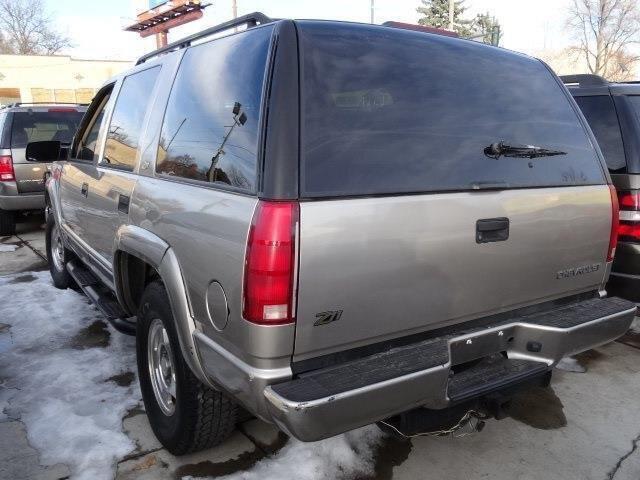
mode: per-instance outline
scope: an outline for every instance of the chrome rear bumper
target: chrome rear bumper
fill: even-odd
[[[264,394],[271,419],[283,430],[302,441],[314,441],[372,423],[419,406],[435,409],[444,409],[452,404],[448,390],[452,367],[499,352],[506,352],[509,359],[529,360],[545,364],[549,370],[563,357],[605,344],[624,334],[630,326],[636,312],[636,305],[621,299],[609,298],[605,299],[591,299],[571,306],[507,321],[503,324],[450,335],[442,339],[446,361],[422,370],[414,371],[364,385],[359,379],[368,375],[374,377],[402,355],[405,365],[408,346],[386,353],[382,359],[371,357],[303,375],[290,381],[266,386]],[[345,388],[351,381],[356,388]],[[339,373],[342,367],[344,379]]]

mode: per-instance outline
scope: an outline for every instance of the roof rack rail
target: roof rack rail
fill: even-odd
[[[392,21],[387,21],[383,23],[382,22],[382,26],[387,27],[410,30],[429,33],[447,36],[451,37],[460,38],[457,32],[445,29],[416,24],[411,24],[402,22]]]
[[[254,12],[206,29],[177,41],[169,44],[161,48],[142,56],[137,60],[136,65],[141,64],[150,59],[159,55],[190,46],[192,42],[223,31],[240,26],[245,25],[249,28],[262,24],[270,23],[274,20],[259,12]]]
[[[16,102],[2,105],[0,108],[6,108],[19,107],[33,105],[39,106],[44,105],[66,105],[81,106],[85,106],[89,105],[88,103],[70,102],[58,102],[53,101],[49,102]]]
[[[609,82],[602,77],[598,75],[592,74],[578,74],[574,75],[564,75],[560,77],[564,84],[568,84],[582,86],[603,86],[608,85]]]

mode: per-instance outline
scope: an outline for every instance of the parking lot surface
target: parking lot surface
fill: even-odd
[[[640,476],[640,334],[631,331],[621,340],[577,356],[578,363],[588,371],[583,373],[556,370],[551,387],[533,389],[516,397],[508,419],[488,422],[482,432],[464,437],[420,437],[404,442],[384,435],[374,426],[307,445],[286,437],[271,426],[256,419],[246,420],[226,443],[207,451],[178,458],[163,450],[151,432],[142,405],[135,372],[134,340],[115,332],[79,292],[56,290],[51,284],[46,269],[43,218],[35,217],[19,225],[17,236],[0,238],[0,479],[53,479],[70,478],[165,479],[227,476],[246,479],[482,479],[594,479],[638,480]]]

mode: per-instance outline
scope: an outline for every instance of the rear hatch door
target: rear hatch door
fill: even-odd
[[[456,39],[383,28],[300,22],[303,91],[302,132],[300,249],[295,360],[301,360],[432,329],[507,310],[599,288],[604,279],[611,224],[611,200],[602,163],[576,106],[558,81],[541,62],[531,58]]]
[[[69,145],[83,115],[83,108],[62,106],[47,107],[27,108],[14,111],[12,115],[11,136],[11,150],[17,186],[19,193],[35,193],[44,191],[44,174],[48,163],[33,162],[26,159],[26,147],[29,142],[51,140],[56,140],[65,145]],[[54,161],[58,159],[50,159]]]

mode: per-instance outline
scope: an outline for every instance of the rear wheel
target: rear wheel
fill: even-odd
[[[14,235],[15,231],[16,219],[15,212],[0,209],[0,236],[9,236]]]
[[[197,451],[217,445],[226,439],[234,431],[237,415],[237,405],[222,393],[205,386],[193,374],[182,356],[172,313],[167,295],[162,283],[157,280],[148,285],[143,294],[137,318],[137,331],[136,335],[138,371],[145,408],[153,431],[164,447],[174,455],[180,455]]]
[[[53,215],[49,215],[47,218],[45,235],[46,245],[46,252],[51,276],[55,287],[62,289],[66,289],[73,284],[73,280],[66,268],[66,265],[71,258],[72,252],[65,248],[58,224],[56,223]]]

